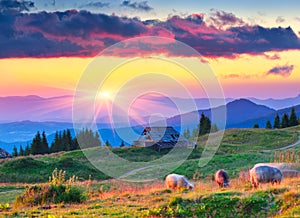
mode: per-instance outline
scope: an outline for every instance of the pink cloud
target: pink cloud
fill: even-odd
[[[300,49],[300,40],[291,28],[267,28],[259,26],[250,26],[238,18],[234,14],[223,12],[215,12],[215,21],[221,22],[220,19],[224,19],[220,25],[235,24],[234,27],[222,28],[205,23],[203,14],[193,14],[185,17],[175,16],[170,17],[165,21],[154,20],[142,21],[137,18],[120,17],[115,15],[96,14],[86,11],[81,11],[71,10],[63,12],[48,12],[30,13],[26,14],[22,13],[11,12],[3,14],[2,18],[5,22],[0,22],[0,35],[1,39],[0,44],[1,48],[0,53],[0,58],[15,57],[29,57],[94,56],[106,48],[118,42],[135,37],[146,36],[155,36],[171,38],[182,42],[194,48],[202,55],[206,57],[221,57],[234,58],[242,54],[260,55],[270,51],[279,51],[291,49]],[[125,53],[119,55],[129,55],[136,54],[137,49],[142,54],[150,53],[157,50],[158,46],[153,43],[148,45],[142,46],[124,49]],[[167,44],[167,45],[160,44],[160,50],[169,55],[175,55],[188,56],[191,54],[182,53],[180,54]],[[274,56],[269,58],[278,58]]]

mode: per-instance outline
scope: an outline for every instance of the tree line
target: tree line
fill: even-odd
[[[17,156],[24,156],[42,154],[48,154],[63,151],[70,151],[80,149],[79,142],[80,142],[81,147],[87,148],[92,147],[101,146],[101,142],[99,133],[97,132],[94,133],[91,129],[84,129],[81,131],[73,138],[70,129],[67,129],[62,131],[56,131],[53,142],[49,145],[47,140],[45,131],[42,132],[42,134],[38,131],[32,141],[32,143],[24,148],[20,144],[19,151],[14,145],[12,156],[16,157]],[[105,144],[107,146],[111,146],[107,140]]]
[[[281,119],[277,113],[274,119],[273,126],[272,125],[269,119],[266,123],[265,129],[277,129],[291,127],[296,126],[300,124],[300,120],[297,116],[295,112],[295,108],[293,106],[291,109],[290,115],[289,115],[286,113],[283,114]]]
[[[206,134],[212,132],[217,132],[218,130],[218,128],[216,124],[212,124],[210,119],[202,113],[200,119],[199,123],[197,128],[193,129],[192,134],[190,130],[191,129],[186,129],[183,134],[185,138],[189,139],[192,138],[194,139],[198,137]]]

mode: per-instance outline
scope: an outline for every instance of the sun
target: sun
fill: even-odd
[[[99,93],[100,97],[105,99],[110,98],[110,93],[106,91],[102,91]]]

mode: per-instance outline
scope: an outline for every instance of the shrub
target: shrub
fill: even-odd
[[[80,203],[86,200],[88,196],[84,192],[83,188],[76,185],[76,180],[77,180],[75,176],[71,177],[69,180],[65,180],[65,176],[66,172],[61,170],[59,172],[56,168],[53,172],[51,177],[49,177],[49,183],[42,185],[36,185],[27,187],[22,195],[17,197],[15,203],[17,205],[31,205],[29,206],[53,203],[57,204],[58,203]]]

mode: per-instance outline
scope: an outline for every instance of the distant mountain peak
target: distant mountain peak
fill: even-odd
[[[227,106],[240,104],[241,105],[246,105],[244,104],[251,105],[259,105],[255,103],[248,99],[242,98],[241,99],[237,99],[233,101],[228,103]]]
[[[248,100],[250,99],[241,98],[228,103],[227,106],[227,108],[233,107],[238,108],[243,108],[245,110],[251,110],[253,108],[259,109],[263,109],[271,111],[275,111],[274,109],[269,107],[262,104],[258,104],[253,102],[254,101]]]

